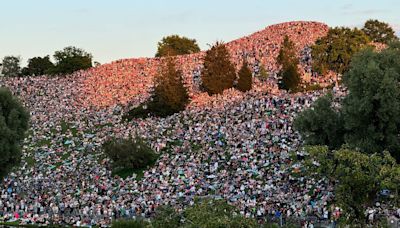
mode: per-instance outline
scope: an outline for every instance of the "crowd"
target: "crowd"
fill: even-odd
[[[154,117],[123,123],[124,105],[129,102],[138,103],[147,98],[143,91],[149,88],[147,82],[159,59],[136,59],[117,62],[64,77],[48,77],[0,78],[0,86],[7,86],[22,100],[31,113],[31,128],[24,142],[22,165],[6,177],[0,184],[0,221],[12,221],[19,220],[26,224],[65,224],[77,226],[108,226],[113,219],[141,217],[150,218],[160,205],[169,205],[179,210],[194,203],[195,197],[210,197],[226,199],[238,208],[243,215],[263,220],[271,216],[305,219],[310,215],[323,220],[334,220],[340,217],[340,209],[332,205],[333,189],[327,180],[315,180],[303,174],[302,158],[304,154],[299,149],[302,140],[292,126],[292,121],[298,112],[308,107],[324,92],[320,91],[298,94],[289,94],[276,90],[276,78],[272,76],[262,83],[255,80],[255,86],[250,92],[243,93],[230,89],[221,95],[210,97],[205,94],[196,94],[186,110],[163,119]],[[135,175],[124,179],[114,176],[109,161],[101,151],[101,146],[108,137],[127,137],[137,134],[145,138],[160,156],[155,165],[145,172],[142,179],[137,179]],[[294,22],[290,35],[297,34],[307,40],[305,36],[313,30],[302,35],[297,29],[317,28],[325,26],[317,23]],[[181,56],[182,63],[201,61],[198,55]],[[281,24],[266,30],[273,32],[291,24]],[[138,73],[143,80],[141,84],[135,84],[139,79]],[[247,43],[239,40],[229,46],[234,47],[238,42]],[[338,97],[342,91],[334,89]],[[136,96],[140,89],[142,96]],[[127,83],[128,78],[135,82]]]
[[[153,85],[153,78],[157,74],[161,59],[159,58],[139,58],[137,59],[125,59],[116,61],[109,64],[105,64],[82,73],[85,79],[83,87],[85,91],[83,98],[88,105],[93,105],[99,107],[106,107],[116,103],[124,105],[130,102],[147,98],[146,93],[147,95]],[[232,57],[232,61],[238,70],[241,67],[244,57],[256,73],[261,66],[268,72],[276,72],[279,68],[276,61],[283,38],[287,35],[295,44],[296,49],[300,55],[302,49],[311,45],[319,38],[327,34],[328,30],[328,26],[324,24],[316,22],[290,22],[269,26],[265,29],[248,36],[226,43],[226,45]],[[202,62],[205,52],[201,52],[193,54],[180,56],[177,57],[178,64],[183,72],[185,83],[192,98],[198,92],[200,72],[202,68]],[[305,61],[302,68],[309,69]]]

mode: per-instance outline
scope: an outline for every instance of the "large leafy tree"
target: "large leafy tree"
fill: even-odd
[[[367,50],[356,56],[353,60],[350,71],[344,75],[343,80],[344,85],[349,89],[349,93],[343,101],[343,113],[345,121],[345,127],[347,131],[345,138],[346,142],[356,148],[360,148],[363,151],[371,153],[382,151],[386,149],[390,151],[394,157],[400,161],[400,140],[399,136],[400,128],[400,59],[400,45],[398,43],[380,52],[375,52],[372,50]]]
[[[387,152],[377,154],[369,155],[357,151],[344,148],[337,151],[332,151],[323,146],[314,146],[306,149],[309,155],[305,161],[308,173],[318,179],[325,178],[335,183],[335,202],[344,210],[345,214],[344,218],[346,223],[361,225],[365,224],[365,213],[366,208],[373,205],[380,191],[384,189],[388,189],[395,193],[395,198],[398,198],[399,183],[399,178],[395,178],[391,179],[393,173],[398,173],[400,167],[396,162],[394,158]]]
[[[8,89],[0,87],[0,178],[3,178],[9,172],[11,168],[19,164],[21,157],[21,147],[20,145],[25,135],[25,133],[28,128],[29,114],[19,101],[14,97]]]
[[[60,51],[56,51],[53,57],[54,57],[55,61],[55,65],[50,72],[50,73],[55,74],[69,74],[79,70],[83,70],[92,67],[92,54],[88,53],[82,49],[71,46],[69,46]]]
[[[5,56],[2,61],[2,68],[3,66],[2,72],[1,72],[3,76],[8,77],[16,77],[20,75],[21,71],[20,63],[21,61],[20,57],[14,56]]]
[[[398,39],[398,38],[395,34],[395,32],[391,26],[387,23],[376,20],[371,19],[367,21],[366,21],[362,30],[372,41],[377,42],[388,44],[390,42]]]
[[[344,134],[344,142],[352,148],[360,150],[367,153],[373,153],[387,150],[400,162],[400,140],[399,136],[400,128],[400,89],[399,85],[400,81],[400,42],[393,43],[386,49],[380,52],[376,52],[369,48],[356,55],[353,59],[349,71],[344,75],[343,80],[344,85],[348,88],[348,94],[340,104],[339,112],[340,118],[336,118],[330,107],[332,102],[328,100],[319,100],[313,108],[306,111],[297,118],[295,124],[307,143],[314,144],[326,144],[333,148],[337,148],[341,140],[339,136]],[[312,124],[319,124],[325,128],[318,127]],[[320,118],[327,118],[324,124]],[[342,130],[341,126],[344,126],[343,134],[339,134]]]
[[[244,62],[241,68],[238,73],[238,81],[236,87],[239,90],[243,92],[245,92],[251,90],[252,86],[252,73],[248,65],[247,61],[244,61]]]
[[[300,81],[300,74],[298,71],[297,65],[300,63],[296,55],[296,50],[293,42],[289,38],[288,36],[285,36],[284,41],[283,39],[281,50],[280,48],[279,54],[277,58],[277,63],[282,67],[278,74],[280,78],[279,84],[279,88],[292,91],[296,91],[299,85]]]
[[[205,227],[209,228],[216,227],[228,227],[232,228],[236,227],[241,228],[247,228],[258,227],[257,223],[254,219],[248,218],[238,215],[235,216],[235,214],[239,214],[237,210],[234,206],[229,205],[226,201],[222,200],[217,200],[203,199],[205,200],[196,203],[192,206],[186,209],[183,214],[186,222],[184,227],[192,228],[199,227]]]
[[[329,29],[327,36],[321,38],[316,41],[315,45],[312,46],[313,70],[319,73],[324,74],[330,70],[335,72],[341,74],[345,73],[348,69],[353,55],[363,49],[369,43],[369,39],[364,32],[356,28],[352,29],[344,27],[337,27]]]
[[[207,51],[204,60],[204,68],[201,74],[202,86],[205,91],[206,92],[211,95],[214,94],[220,94],[226,89],[232,88],[236,79],[236,72],[235,68],[233,64],[230,60],[231,58],[229,52],[226,47],[223,43],[218,42]]]
[[[26,76],[36,76],[43,75],[49,72],[54,66],[54,64],[50,61],[50,57],[48,56],[44,56],[46,57],[35,57],[28,60],[28,66],[22,69],[22,74]]]
[[[332,107],[332,102],[333,98],[332,94],[329,94],[320,98],[314,103],[310,109],[307,109],[298,115],[294,122],[295,129],[299,131],[306,144],[313,145],[328,145],[332,149],[340,148],[344,141],[344,127],[342,117],[340,112],[336,110]]]
[[[172,56],[195,53],[200,51],[200,49],[195,39],[190,39],[186,37],[182,37],[177,35],[169,35],[171,36],[164,37],[158,44],[158,48],[157,52],[155,56],[157,57]]]

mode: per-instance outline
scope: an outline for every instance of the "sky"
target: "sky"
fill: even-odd
[[[124,58],[143,57],[153,57],[157,49],[157,44],[164,36],[175,34],[196,39],[201,49],[205,50],[211,44],[218,40],[228,42],[262,29],[269,25],[284,22],[298,20],[306,20],[323,22],[331,26],[353,26],[361,27],[365,21],[372,18],[387,22],[400,34],[400,7],[399,0],[276,0],[201,0],[195,1],[183,0],[31,0],[0,0],[0,58],[7,55],[21,56],[23,65],[30,58],[37,56],[53,55],[55,51],[60,50],[67,46],[75,46],[83,49],[93,54],[94,61],[105,63]]]

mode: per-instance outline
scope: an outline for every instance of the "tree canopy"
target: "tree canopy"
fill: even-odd
[[[290,40],[288,36],[285,36],[280,50],[277,59],[277,63],[282,67],[278,74],[280,80],[278,85],[280,89],[288,90],[293,92],[297,91],[299,84],[301,80],[300,74],[298,71],[298,67],[299,61],[296,55],[296,51],[294,43]]]
[[[163,38],[162,39],[158,44],[158,49],[156,54],[155,57],[159,57],[172,56],[188,54],[196,53],[200,51],[200,49],[195,39],[190,39],[186,37],[182,37],[178,35],[171,35]]]
[[[340,148],[344,141],[344,127],[342,118],[341,113],[333,108],[332,105],[333,97],[331,93],[318,99],[312,106],[312,108],[304,110],[303,112],[298,115],[294,122],[295,129],[299,131],[304,139],[306,144],[313,145],[328,145],[331,149],[335,149]]]
[[[335,72],[341,74],[345,73],[348,69],[352,58],[354,54],[358,52],[368,45],[370,41],[368,37],[364,32],[356,28],[352,29],[344,27],[329,28],[328,35],[317,40],[315,44],[312,46],[313,70],[321,74],[325,74],[326,72],[330,70]]]
[[[48,55],[44,57],[35,57],[28,60],[28,65],[22,69],[22,74],[26,76],[38,76],[46,74],[54,67],[54,64],[50,61],[50,57]]]
[[[398,38],[395,34],[395,32],[391,26],[387,23],[376,20],[371,19],[366,21],[362,30],[372,41],[382,43],[388,44],[389,42],[397,40]]]
[[[14,56],[5,56],[2,61],[2,64],[3,68],[1,73],[6,77],[16,77],[20,75],[21,71],[20,63],[21,61],[20,57]]]
[[[216,94],[220,94],[226,89],[232,88],[236,79],[236,70],[233,64],[230,60],[231,58],[229,52],[223,43],[218,42],[212,46],[210,50],[207,51],[204,60],[204,68],[201,73],[202,87],[209,95]]]
[[[244,61],[242,66],[238,73],[238,81],[236,87],[239,91],[245,92],[251,90],[252,86],[252,73],[248,65],[247,61]]]
[[[55,61],[55,66],[51,69],[50,73],[53,74],[69,74],[79,70],[83,70],[92,67],[92,54],[88,53],[82,49],[71,46],[69,46],[60,51],[56,51],[53,57],[54,57]]]
[[[145,118],[149,116],[149,115],[154,116],[165,117],[184,110],[189,101],[189,96],[186,88],[183,82],[183,73],[178,69],[176,67],[175,59],[171,58],[167,58],[161,65],[160,69],[154,80],[154,89],[152,93],[151,98],[143,104],[130,110],[125,116],[126,119],[141,118]]]
[[[387,150],[400,162],[400,143],[399,139],[400,123],[400,89],[399,85],[400,81],[400,42],[391,44],[387,49],[380,52],[375,52],[370,48],[362,51],[354,57],[350,66],[350,70],[343,76],[343,84],[348,88],[348,94],[340,103],[340,108],[336,111],[332,110],[332,101],[325,98],[320,98],[316,103],[312,109],[306,110],[296,118],[295,125],[307,142],[311,144],[326,144],[331,148],[337,148],[342,140],[344,134],[344,142],[352,148],[360,150],[367,153],[372,153],[381,152]],[[313,125],[318,123],[320,126]]]
[[[13,96],[9,90],[3,87],[0,87],[0,181],[11,169],[11,168],[19,164],[21,159],[21,148],[20,144],[24,138],[27,128],[28,130],[29,114],[17,98]]]
[[[400,170],[400,166],[396,162],[394,158],[387,152],[373,154],[369,156],[361,152],[344,148],[337,151],[330,151],[325,145],[305,148],[309,155],[306,159],[305,164],[310,175],[318,179],[322,178],[332,180],[335,184],[335,203],[345,211],[344,222],[348,224],[360,225],[365,224],[365,211],[368,207],[372,206],[379,195],[380,191],[386,189],[391,191],[396,195],[393,200],[397,200],[400,183],[400,177],[393,178],[393,174],[398,174]]]

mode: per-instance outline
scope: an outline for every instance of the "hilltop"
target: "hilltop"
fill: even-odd
[[[138,103],[146,99],[153,84],[153,77],[157,72],[161,58],[133,58],[117,60],[111,63],[92,68],[86,71],[78,73],[80,77],[84,77],[82,84],[82,90],[83,92],[82,101],[86,104],[97,107],[108,107],[117,104],[125,105],[129,102]],[[300,57],[305,48],[311,45],[319,38],[327,34],[329,28],[326,24],[318,22],[301,21],[287,22],[269,26],[264,29],[247,36],[225,43],[232,57],[232,61],[238,69],[245,57],[253,69],[256,73],[261,66],[269,72],[276,72],[278,68],[276,60],[283,38],[287,35],[295,44],[296,50]],[[186,86],[187,86],[192,97],[199,92],[198,85],[200,74],[202,67],[202,59],[205,54],[205,50],[195,54],[183,55],[177,57],[178,64],[184,73]],[[301,63],[303,67],[307,68],[307,59]]]

